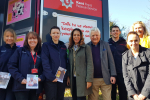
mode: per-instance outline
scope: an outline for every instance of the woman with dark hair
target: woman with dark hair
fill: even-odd
[[[127,44],[130,48],[129,50],[124,53],[122,59],[123,75],[125,83],[129,98],[129,100],[150,100],[150,67],[150,49],[148,49],[139,45],[140,40],[139,35],[135,32],[129,32],[127,36]]]
[[[70,79],[68,76],[67,82],[68,86],[70,83],[71,87],[71,88],[73,100],[86,100],[86,96],[90,94],[92,92],[92,88],[91,88],[93,80],[93,69],[94,69],[93,65],[92,54],[90,46],[86,45],[85,45],[82,31],[80,29],[76,28],[71,33],[71,35],[69,39],[69,54],[70,72]]]
[[[7,64],[9,60],[9,59],[17,48],[16,43],[15,45],[16,39],[16,34],[14,30],[9,28],[10,29],[6,29],[4,32],[3,38],[5,43],[5,45],[1,46],[0,47],[0,72],[8,72],[8,69]],[[13,78],[11,78],[8,85],[6,89],[0,89],[0,100],[15,100],[15,96],[13,92],[12,91],[12,86]]]
[[[10,59],[8,63],[8,69],[10,73],[14,79],[13,88],[13,92],[15,93],[16,99],[17,100],[38,100],[38,95],[41,93],[42,89],[42,82],[40,81],[44,81],[44,76],[42,70],[43,70],[42,66],[41,57],[40,59],[41,51],[41,40],[39,36],[36,32],[29,32],[26,37],[23,47],[17,49],[14,53]],[[27,79],[27,74],[31,74],[38,75],[39,86],[38,89],[26,89]]]
[[[59,67],[60,67],[67,70],[68,72],[67,63],[67,50],[65,44],[63,42],[59,40],[60,36],[60,31],[59,27],[55,26],[53,26],[50,30],[50,34],[51,38],[50,42],[47,42],[43,43],[42,48],[42,56],[41,54],[43,67],[43,72],[46,78],[46,81],[44,83],[44,87],[46,95],[46,100],[64,100],[64,96],[65,88],[67,79],[67,75],[66,73],[63,79],[63,82],[59,82],[57,78],[55,77],[57,76],[56,72],[57,72]]]

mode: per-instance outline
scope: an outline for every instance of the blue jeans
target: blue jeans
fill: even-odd
[[[11,88],[7,88],[9,89],[0,89],[0,100],[16,100],[15,97],[14,93],[13,93]]]

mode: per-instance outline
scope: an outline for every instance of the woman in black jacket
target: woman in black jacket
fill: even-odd
[[[44,77],[43,72],[42,63],[40,55],[41,55],[41,40],[38,34],[34,32],[29,32],[26,37],[23,47],[17,49],[14,53],[10,59],[8,63],[8,67],[9,71],[14,79],[13,88],[13,92],[15,93],[16,99],[17,100],[38,100],[38,97],[40,93],[41,93],[43,89],[42,86],[42,81],[44,81]],[[35,87],[34,83],[37,83],[37,81],[39,82],[39,86],[38,89],[28,89],[27,90],[26,85]],[[37,76],[38,74],[38,80],[34,80],[37,78],[31,77],[30,76],[30,81],[27,80],[27,74],[33,74],[29,76],[35,75]]]
[[[129,98],[129,100],[150,100],[150,49],[149,49],[142,47],[139,45],[140,39],[137,33],[135,32],[129,32],[127,36],[127,45],[131,48],[123,54],[122,63],[123,71],[123,75],[125,83]]]
[[[7,64],[9,60],[9,59],[17,48],[16,43],[15,45],[16,39],[16,34],[14,30],[9,28],[10,29],[6,29],[4,33],[3,40],[4,38],[5,45],[1,46],[0,49],[0,72],[8,72],[8,69]],[[6,89],[0,89],[0,100],[15,100],[15,97],[12,91],[12,86],[13,78],[11,78]]]

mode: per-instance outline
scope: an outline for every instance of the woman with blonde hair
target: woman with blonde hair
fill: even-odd
[[[147,48],[150,48],[150,37],[146,28],[145,24],[141,21],[138,21],[134,23],[133,24],[131,28],[131,30],[137,32],[138,36],[139,34],[140,41],[140,45]]]
[[[5,44],[1,46],[0,47],[0,72],[8,72],[8,69],[7,64],[9,60],[9,59],[17,48],[16,43],[15,45],[16,39],[16,34],[14,30],[9,28],[5,30],[4,33],[3,37]],[[15,96],[12,91],[12,86],[13,78],[11,78],[6,89],[0,89],[0,100],[15,100]]]

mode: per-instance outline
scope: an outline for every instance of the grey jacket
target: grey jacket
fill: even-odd
[[[102,73],[104,81],[107,85],[111,84],[110,79],[111,76],[116,76],[117,74],[116,75],[116,70],[114,61],[110,48],[108,43],[103,41],[104,40],[100,40],[100,53],[101,63]],[[89,42],[88,44],[91,48],[92,51],[92,42]]]
[[[69,50],[69,55],[70,71],[69,69],[70,76],[69,74],[70,78],[71,86],[71,91],[73,91],[73,71],[74,67],[73,64],[74,66],[73,62],[75,63],[76,69],[76,86],[77,96],[84,96],[88,95],[92,93],[92,87],[91,87],[87,89],[87,82],[93,82],[93,69],[94,71],[92,56],[91,50],[89,46],[87,45],[81,45],[75,56],[75,59],[73,59],[74,55],[73,57],[73,50],[71,47]]]
[[[132,95],[136,94],[140,94],[140,93],[148,98],[145,100],[150,100],[150,49],[145,48],[140,46],[140,50],[138,55],[135,60],[135,58],[132,55],[131,49],[125,52],[122,59],[123,75],[125,83],[129,98],[133,100]]]

